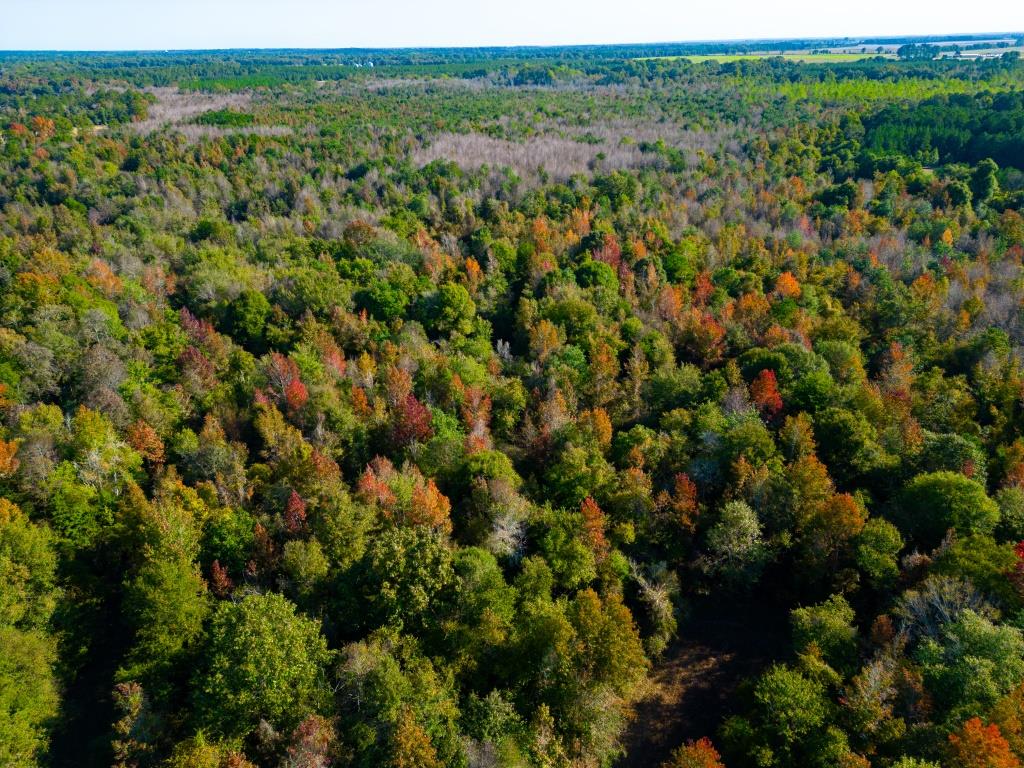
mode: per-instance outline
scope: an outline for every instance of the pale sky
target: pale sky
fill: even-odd
[[[361,47],[515,45],[644,42],[823,36],[862,36],[1024,31],[1024,0],[705,0],[378,0],[0,0],[0,50],[95,50],[269,47]]]

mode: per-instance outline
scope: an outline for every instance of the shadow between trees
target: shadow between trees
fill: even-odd
[[[615,764],[616,768],[657,768],[680,744],[706,736],[716,741],[716,731],[725,720],[740,710],[735,694],[742,681],[755,676],[772,662],[784,657],[788,649],[787,613],[770,600],[749,597],[737,600],[706,599],[693,607],[688,618],[680,623],[679,636],[656,662],[650,673],[651,689],[634,707],[634,715],[623,738],[625,753]]]

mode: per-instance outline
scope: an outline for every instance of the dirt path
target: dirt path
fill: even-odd
[[[616,764],[616,768],[657,768],[676,747],[688,740],[707,736],[714,738],[717,729],[725,719],[735,711],[734,695],[736,688],[743,680],[756,674],[784,651],[785,628],[761,620],[761,611],[734,609],[731,616],[713,615],[698,616],[682,626],[679,639],[668,649],[651,673],[651,690],[634,708],[636,714],[624,737],[625,755]]]

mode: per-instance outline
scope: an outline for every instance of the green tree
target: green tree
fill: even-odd
[[[449,335],[455,333],[466,335],[473,331],[473,322],[476,312],[476,306],[465,287],[456,283],[449,282],[440,286],[434,295],[428,298],[426,306],[426,317],[428,328],[437,335]]]
[[[709,573],[735,583],[745,583],[755,580],[768,555],[763,539],[761,525],[755,512],[744,501],[732,501],[725,504],[713,526],[708,531],[706,537],[707,555],[705,559],[705,566]]]
[[[262,291],[245,290],[230,305],[230,323],[233,335],[259,348],[262,344],[265,327],[272,310],[272,306]]]
[[[54,645],[48,637],[38,630],[21,630],[15,627],[0,625],[0,734],[0,765],[33,767],[41,764],[48,742],[48,732],[58,713],[58,698],[57,685],[52,668],[55,658]]]
[[[813,648],[820,652],[825,661],[839,670],[850,669],[856,659],[857,645],[857,631],[854,625],[855,613],[845,598],[840,595],[834,595],[824,602],[816,605],[796,609],[791,612],[791,618],[794,646],[797,653],[807,653]]]
[[[973,194],[970,186],[962,181],[957,180],[950,183],[946,188],[946,192],[949,198],[951,205],[955,207],[962,207],[970,204],[973,198]]]
[[[943,627],[939,638],[926,638],[915,652],[915,658],[922,667],[927,688],[950,721],[956,723],[965,717],[976,716],[1024,681],[1024,637],[1018,628],[997,625],[968,608],[954,621]]]
[[[332,656],[320,631],[319,623],[296,614],[294,605],[279,594],[249,595],[238,603],[225,602],[220,604],[211,621],[203,665],[193,681],[193,700],[198,724],[210,732],[230,737],[246,736],[263,718],[278,729],[291,729],[307,715],[325,708],[331,696],[326,675]]]
[[[1024,540],[1024,488],[1014,486],[1001,489],[994,497],[1000,509],[1000,521],[996,531],[1000,540],[1016,542]]]
[[[368,548],[363,564],[363,593],[373,610],[372,622],[411,632],[420,631],[434,624],[438,617],[434,613],[446,591],[453,586],[455,579],[452,554],[442,535],[426,527],[394,527],[381,532]]]
[[[997,175],[999,166],[990,158],[985,158],[978,163],[971,175],[970,182],[970,188],[976,201],[984,203],[988,202],[997,194],[999,187]]]
[[[368,288],[358,292],[355,297],[359,305],[365,308],[374,317],[385,322],[390,322],[403,316],[411,299],[403,288],[388,280],[381,279],[373,282]]]
[[[814,435],[823,459],[828,466],[831,474],[841,483],[850,483],[861,478],[865,474],[885,464],[886,458],[877,441],[877,432],[862,413],[836,407],[829,407],[814,417]]]
[[[55,584],[57,561],[54,545],[54,538],[49,528],[44,525],[32,523],[20,508],[0,497],[0,623],[27,629],[43,629],[47,626],[59,594]]]
[[[462,743],[455,723],[459,712],[449,677],[441,673],[418,651],[417,642],[384,632],[374,634],[367,640],[350,644],[341,651],[339,700],[343,715],[341,722],[348,734],[341,741],[354,746],[355,756],[351,764],[364,768],[390,764],[399,758],[412,761],[405,764],[416,765],[416,756],[425,757],[433,755],[439,765],[462,765]],[[396,738],[403,728],[407,729],[401,738]]]
[[[904,544],[897,527],[883,518],[875,517],[868,519],[857,537],[854,545],[856,563],[871,584],[877,587],[889,586],[900,573],[897,557]]]
[[[957,539],[941,552],[935,563],[934,572],[941,574],[968,579],[973,584],[1008,610],[1013,610],[1021,606],[1021,597],[1011,578],[1019,562],[1011,543],[999,544],[988,535],[971,535]]]
[[[899,495],[893,515],[903,531],[921,546],[936,546],[950,528],[960,534],[991,534],[999,521],[999,507],[987,494],[981,484],[956,472],[943,471],[919,475],[912,480]]]
[[[767,766],[788,766],[809,764],[804,758],[820,745],[820,735],[831,714],[832,707],[827,697],[824,685],[806,676],[799,671],[782,665],[776,665],[760,676],[753,688],[753,709],[751,718],[734,717],[726,723],[723,734],[727,745],[733,753],[754,765]]]
[[[59,701],[53,666],[56,660],[55,645],[47,630],[59,593],[55,586],[56,562],[52,535],[47,527],[32,523],[19,507],[0,497],[0,765],[31,766],[41,765],[48,744],[49,732],[55,722]]]

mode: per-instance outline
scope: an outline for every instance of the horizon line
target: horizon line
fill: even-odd
[[[533,43],[430,45],[397,45],[332,47],[314,46],[254,46],[169,48],[60,48],[0,49],[0,55],[13,54],[62,54],[66,55],[89,54],[163,54],[186,53],[275,52],[389,52],[479,50],[525,50],[635,47],[650,46],[675,46],[721,44],[847,41],[851,44],[863,43],[868,44],[898,39],[949,42],[958,39],[983,39],[991,37],[1024,37],[1024,30],[961,33],[957,32],[860,35],[827,35],[788,37],[768,37],[720,38],[615,42]]]

